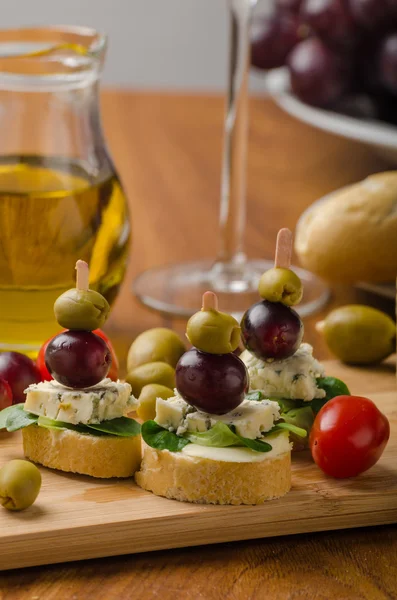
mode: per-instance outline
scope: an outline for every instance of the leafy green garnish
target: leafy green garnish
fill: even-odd
[[[247,400],[256,401],[260,401],[264,399],[265,397],[263,393],[259,390],[255,390],[246,394],[245,399]]]
[[[0,429],[6,428],[8,432],[13,432],[18,430],[29,426],[37,422],[37,416],[30,413],[24,411],[24,403],[13,405],[4,409],[0,413]]]
[[[252,439],[241,437],[243,436],[238,436],[245,446],[255,451],[260,452],[268,452],[272,450],[272,446],[268,443],[264,441],[257,439]]]
[[[306,430],[291,423],[283,422],[278,422],[272,429],[270,433],[277,432],[281,430],[286,430],[295,435],[299,437],[306,438],[308,434]]]
[[[7,419],[9,415],[15,414],[15,413],[19,406],[23,406],[23,404],[19,405],[20,404],[16,405],[12,405],[0,411],[0,430],[5,429],[6,429],[6,425]]]
[[[139,423],[133,419],[126,417],[120,417],[108,421],[104,421],[98,424],[91,424],[87,425],[87,428],[105,433],[107,434],[114,435],[121,437],[132,437],[137,435],[140,433],[141,427]]]
[[[301,407],[305,404],[303,400],[297,400],[285,399],[281,398],[283,399],[275,399],[275,401],[279,404],[281,413],[287,412],[292,409],[300,408]]]
[[[100,436],[107,435],[99,431],[89,430],[87,426],[83,424],[73,424],[56,420],[53,420],[43,416],[39,416],[37,421],[37,425],[44,428],[63,431],[68,430],[74,431],[81,434],[88,435]]]
[[[184,437],[190,441],[190,442],[205,446],[216,447],[225,447],[241,445],[239,438],[230,428],[229,426],[219,420],[212,428],[204,432],[192,432],[186,433]]]
[[[103,422],[97,425],[73,424],[47,418],[48,417],[34,415],[24,410],[24,404],[21,403],[7,408],[0,411],[0,430],[5,428],[10,432],[16,431],[35,424],[48,429],[65,430],[65,429],[75,431],[82,434],[99,436],[106,435],[110,435],[120,437],[132,437],[139,434],[140,430],[140,426],[135,420],[123,417]]]
[[[153,448],[161,450],[168,450],[172,452],[180,452],[186,445],[190,443],[188,439],[182,438],[162,427],[152,420],[144,422],[141,428],[141,435],[146,444]]]
[[[310,431],[314,421],[314,417],[312,409],[310,406],[305,406],[299,408],[293,409],[281,414],[281,418],[285,423],[306,431],[308,434]],[[303,436],[298,434],[300,438]],[[279,426],[281,423],[276,424]]]
[[[315,414],[317,414],[320,410],[328,401],[337,396],[344,395],[351,395],[349,390],[347,386],[344,382],[339,379],[334,377],[329,376],[322,378],[317,378],[317,386],[322,389],[325,390],[326,394],[325,398],[315,399],[310,403]]]

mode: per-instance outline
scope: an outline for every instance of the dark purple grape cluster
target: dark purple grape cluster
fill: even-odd
[[[362,109],[364,97],[368,117],[397,122],[395,107],[397,92],[397,0],[275,0],[275,11],[269,16],[254,16],[252,27],[252,65],[260,69],[271,69],[286,65],[290,74],[292,91],[301,100],[312,105],[344,111],[344,106],[348,106],[350,115],[352,106],[357,102],[357,116],[364,117]]]

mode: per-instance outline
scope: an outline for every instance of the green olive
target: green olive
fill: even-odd
[[[330,312],[324,321],[317,323],[317,330],[322,333],[329,348],[339,359],[346,363],[361,364],[378,363],[395,351],[396,324],[389,316],[374,308],[362,305],[348,305],[336,309]]]
[[[154,328],[143,332],[133,342],[129,350],[127,360],[127,370],[129,371],[139,366],[147,363],[160,361],[167,363],[175,368],[179,359],[186,350],[184,345],[177,333],[167,328]]]
[[[194,314],[189,320],[187,324],[186,335],[193,346],[202,351],[213,354],[224,354],[232,352],[238,347],[240,340],[241,329],[235,318],[228,314],[220,312],[211,308],[210,310],[202,310]]]
[[[105,322],[108,316],[110,309],[108,302],[101,294],[93,290],[82,290],[74,288],[67,291],[57,298],[54,305],[54,311],[56,319],[60,326],[66,329],[91,331],[100,328]]]
[[[263,273],[259,281],[258,290],[261,297],[265,300],[272,302],[280,302],[288,306],[293,306],[297,304],[301,301],[303,294],[303,288],[301,280],[292,270],[279,267],[275,267]]]
[[[156,415],[156,402],[157,398],[167,399],[175,395],[172,389],[160,384],[148,384],[143,387],[139,396],[139,404],[136,412],[137,412],[138,417],[145,421],[154,419]]]
[[[41,474],[38,468],[33,464],[25,460],[14,459],[5,464],[0,470],[0,504],[7,509],[15,511],[26,509],[32,505],[38,496],[41,486]]]
[[[133,395],[137,398],[139,397],[143,387],[149,384],[154,383],[173,389],[175,386],[175,368],[164,362],[157,361],[138,366],[130,371],[129,370],[126,380],[131,386]]]

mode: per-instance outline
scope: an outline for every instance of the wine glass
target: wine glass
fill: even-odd
[[[203,292],[209,290],[216,292],[223,310],[240,318],[250,304],[258,300],[257,286],[261,273],[275,265],[272,260],[256,259],[247,259],[243,247],[246,207],[245,191],[247,134],[248,130],[248,82],[250,62],[250,24],[256,0],[227,0],[230,19],[230,51],[225,122],[220,211],[220,243],[218,255],[214,261],[199,260],[152,268],[138,275],[133,284],[133,291],[141,302],[150,308],[168,316],[189,318],[200,305]],[[298,310],[303,317],[321,308],[329,299],[329,292],[322,282],[306,270],[294,267],[305,287],[305,298]]]

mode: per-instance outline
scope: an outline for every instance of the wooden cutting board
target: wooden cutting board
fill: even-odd
[[[308,451],[293,455],[293,482],[291,492],[284,497],[261,506],[206,506],[184,503],[157,497],[140,489],[130,480],[113,480],[105,481],[53,471],[42,467],[43,485],[39,498],[31,508],[21,513],[12,513],[0,508],[0,569],[5,569],[187,546],[326,530],[392,523],[397,522],[397,409],[394,368],[396,362],[392,359],[375,370],[347,368],[335,362],[327,362],[326,367],[327,373],[344,379],[354,394],[370,396],[387,415],[391,422],[391,439],[379,463],[367,473],[350,480],[335,480],[324,475],[313,463]],[[0,466],[12,458],[22,458],[21,434],[2,433],[0,437]]]

